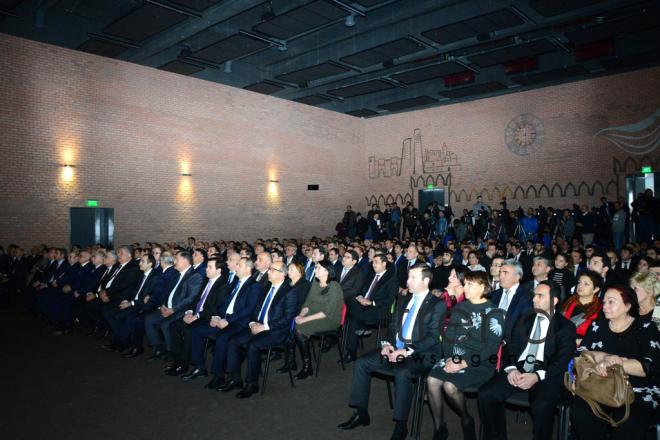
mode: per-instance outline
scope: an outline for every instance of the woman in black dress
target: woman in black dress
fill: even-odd
[[[465,273],[464,292],[465,300],[453,307],[449,322],[457,325],[450,325],[444,333],[442,342],[444,359],[437,363],[428,375],[428,398],[435,428],[433,440],[447,439],[449,435],[443,416],[443,393],[447,397],[451,407],[459,413],[465,439],[476,439],[475,421],[467,411],[463,390],[469,387],[477,387],[489,380],[495,372],[497,355],[503,337],[504,317],[498,307],[489,301],[492,291],[489,275],[481,271]]]
[[[616,285],[607,289],[603,302],[603,316],[596,319],[589,328],[579,348],[589,350],[593,353],[597,363],[596,371],[603,376],[607,376],[607,368],[615,364],[621,365],[628,376],[635,395],[635,400],[630,406],[630,414],[628,420],[610,431],[609,439],[643,440],[660,406],[660,333],[654,322],[640,319],[637,295],[631,287]],[[580,440],[599,440],[607,438],[608,426],[607,422],[595,416],[589,404],[577,395],[572,403],[572,422]],[[601,405],[602,410],[607,413],[615,420],[622,420],[626,407],[612,408]]]

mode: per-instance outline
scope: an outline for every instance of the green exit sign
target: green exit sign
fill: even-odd
[[[650,167],[642,167],[642,173],[652,173],[652,168]]]
[[[435,187],[432,185],[428,185],[428,189],[432,189]]]
[[[98,206],[98,201],[96,200],[87,200],[87,206],[91,206],[95,207]]]

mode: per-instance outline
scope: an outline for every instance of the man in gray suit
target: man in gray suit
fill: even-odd
[[[148,344],[155,347],[154,355],[147,361],[153,361],[165,356],[169,352],[166,347],[170,347],[170,337],[169,324],[184,316],[185,312],[189,310],[194,299],[201,286],[202,276],[192,268],[193,261],[191,252],[181,251],[174,257],[174,265],[179,274],[173,278],[169,288],[169,292],[163,299],[160,307],[149,312],[144,318],[144,324],[147,336]]]

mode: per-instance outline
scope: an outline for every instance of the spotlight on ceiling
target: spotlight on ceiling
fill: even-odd
[[[355,18],[354,14],[350,14],[350,15],[346,17],[345,22],[345,26],[347,27],[351,27],[355,26]]]
[[[180,57],[184,57],[184,58],[189,56],[192,55],[192,51],[189,45],[184,43],[179,55]]]
[[[268,21],[276,17],[275,12],[274,14],[272,2],[267,2],[269,3],[264,4],[264,11],[261,16],[261,21],[264,22]]]

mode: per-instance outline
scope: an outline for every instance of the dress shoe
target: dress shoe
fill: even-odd
[[[359,336],[362,336],[365,332],[364,330],[360,329],[359,329],[355,331],[355,334]]]
[[[372,334],[372,331],[370,330],[366,330],[363,332],[363,336],[368,336]]]
[[[72,331],[72,329],[63,327],[59,327],[59,328],[54,330],[53,333],[55,335],[59,336],[65,334],[71,333]]]
[[[133,348],[127,353],[122,355],[121,357],[124,358],[131,358],[135,357],[144,353],[144,348],[140,347],[138,348]]]
[[[119,347],[117,343],[116,342],[112,342],[114,343],[101,345],[101,349],[102,349],[106,351],[111,352],[117,351]]]
[[[146,360],[149,362],[152,362],[162,358],[166,355],[166,352],[164,351],[156,350],[152,356]]]
[[[356,411],[351,418],[346,422],[338,425],[338,429],[343,430],[350,430],[360,426],[368,426],[370,423],[370,419],[368,415],[361,417]]]
[[[177,357],[175,354],[170,353],[165,356],[164,355],[163,361],[166,362],[173,362],[175,361]]]
[[[259,385],[255,383],[246,383],[245,387],[236,395],[237,398],[242,399],[248,398],[259,391]]]
[[[183,380],[193,380],[199,378],[204,378],[208,377],[208,373],[207,369],[200,370],[196,368],[189,374],[181,376]]]
[[[346,354],[348,355],[344,356],[343,361],[344,364],[347,364],[355,361],[356,360],[356,356],[350,354]],[[339,364],[342,364],[341,360],[336,362]]]
[[[217,390],[225,385],[226,383],[224,379],[224,375],[222,376],[218,375],[214,375],[214,377],[209,383],[205,385],[205,389],[210,390]]]
[[[217,391],[225,393],[236,389],[240,389],[243,388],[243,382],[236,382],[233,380],[231,380],[224,385],[218,388]]]
[[[176,368],[168,370],[166,374],[170,375],[171,376],[178,376],[187,373],[187,372],[189,368],[188,366],[179,366]]]
[[[175,362],[171,365],[167,366],[164,368],[165,372],[167,372],[171,370],[175,369],[179,367],[179,364]]]
[[[442,423],[440,427],[436,430],[434,431],[433,440],[447,440],[449,437],[448,429],[447,428],[446,423]]]
[[[476,427],[474,418],[470,416],[465,417],[461,419],[461,425],[463,430],[464,436],[464,440],[476,440]]]
[[[272,351],[269,360],[271,361],[280,360],[282,357],[282,353],[279,351]]]
[[[337,342],[334,340],[330,340],[332,341],[324,341],[324,344],[322,348],[322,353],[328,353],[333,347],[337,345]]]
[[[96,339],[98,340],[102,340],[107,338],[109,337],[111,333],[110,330],[106,330],[104,331],[100,331],[99,334]]]
[[[392,436],[390,440],[406,440],[408,435],[408,430],[404,428],[400,428],[398,427],[396,428],[395,428]]]

